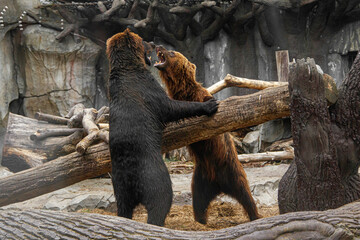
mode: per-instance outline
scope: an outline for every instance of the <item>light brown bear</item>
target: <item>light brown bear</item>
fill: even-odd
[[[225,133],[209,139],[194,143],[188,146],[189,151],[193,158],[195,163],[195,167],[192,182],[193,208],[196,221],[206,225],[207,219],[207,209],[210,203],[215,197],[221,193],[225,193],[238,200],[239,203],[243,205],[249,216],[250,220],[255,220],[260,217],[254,200],[252,196],[244,169],[238,159],[234,143],[229,133]],[[180,53],[175,51],[169,51],[161,46],[157,46],[156,50],[159,62],[153,65],[159,69],[159,74],[167,89],[169,96],[176,100],[203,102],[213,97],[210,93],[196,81],[196,66]]]

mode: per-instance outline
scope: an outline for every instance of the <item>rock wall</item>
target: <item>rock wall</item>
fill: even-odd
[[[58,32],[56,31],[35,25],[26,28],[21,35],[20,48],[17,52],[18,59],[22,59],[23,78],[25,87],[23,94],[23,109],[26,116],[32,117],[38,111],[58,115],[64,115],[68,112],[69,108],[77,103],[83,103],[86,107],[91,107],[95,105],[96,88],[96,68],[98,60],[102,50],[99,46],[87,39],[83,39],[77,44],[72,37],[66,38],[63,42],[58,42],[55,38]]]
[[[7,34],[0,42],[0,67],[1,65],[0,72],[0,151],[0,162],[1,164],[2,155],[3,137],[5,133],[6,123],[6,118],[9,111],[9,107],[11,102],[19,97],[18,86],[16,79],[16,75],[14,67],[15,66],[14,59],[13,48],[12,40],[10,34]]]

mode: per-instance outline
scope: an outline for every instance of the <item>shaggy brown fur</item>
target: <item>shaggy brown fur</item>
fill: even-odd
[[[234,143],[229,133],[226,133],[206,140],[191,144],[188,148],[195,161],[195,166],[192,184],[193,204],[195,220],[201,223],[205,224],[207,218],[206,214],[208,205],[216,196],[222,192],[235,198],[243,205],[249,216],[250,220],[254,220],[260,217],[258,213],[256,205],[252,197],[246,175],[242,166],[238,159]],[[204,102],[213,96],[203,87],[195,79],[196,66],[180,53],[175,51],[169,51],[161,46],[157,46],[156,49],[159,61],[154,66],[158,68],[160,77],[166,86],[170,97],[177,100],[193,101]]]

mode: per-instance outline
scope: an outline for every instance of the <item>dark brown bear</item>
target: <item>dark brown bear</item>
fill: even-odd
[[[162,226],[171,206],[173,196],[170,177],[161,155],[162,134],[166,123],[188,117],[203,115],[211,115],[217,111],[217,102],[213,100],[205,103],[192,103],[170,99],[160,85],[154,78],[146,67],[145,62],[145,53],[142,39],[137,35],[129,30],[123,32],[117,34],[107,40],[107,54],[110,64],[109,90],[110,100],[110,136],[109,141],[112,169],[112,180],[117,206],[117,215],[123,217],[132,218],[134,208],[140,203],[144,205],[148,213],[148,223]]]
[[[243,205],[249,216],[250,220],[254,220],[260,217],[258,213],[256,205],[251,194],[246,175],[242,166],[238,159],[236,150],[230,134],[226,133],[206,140],[191,144],[188,148],[195,161],[195,166],[192,183],[193,205],[195,220],[206,225],[207,217],[207,209],[210,202],[218,195],[222,192],[231,196],[238,200]],[[169,96],[174,99],[179,100],[203,102],[212,97],[210,93],[195,80],[196,66],[180,53],[175,51],[169,51],[161,46],[157,46],[156,49],[159,61],[154,66],[158,68],[160,76],[167,88]]]

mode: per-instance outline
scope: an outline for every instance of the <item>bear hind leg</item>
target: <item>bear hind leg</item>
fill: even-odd
[[[248,184],[247,179],[240,176],[239,176],[235,186],[233,186],[228,194],[233,197],[243,206],[249,217],[251,222],[252,221],[258,219],[261,217],[258,212],[256,204],[251,194],[250,188]]]
[[[166,166],[161,158],[161,156],[159,153],[158,159],[158,163],[159,163],[156,167],[148,169],[148,173],[144,181],[144,185],[142,203],[145,207],[147,211],[148,215],[147,223],[160,226],[163,226],[167,215],[170,210],[172,202],[173,193],[170,176],[166,167]]]
[[[121,217],[132,219],[134,209],[138,204],[138,202],[135,202],[130,196],[129,199],[125,199],[121,197],[117,197],[116,199],[117,203],[117,215]]]
[[[170,210],[172,202],[172,195],[173,197],[172,189],[170,183],[168,189],[164,191],[161,192],[161,194],[152,194],[151,198],[144,204],[146,209],[147,209],[148,215],[147,223],[159,226],[163,226],[167,215]],[[168,184],[163,184],[166,185]]]
[[[196,221],[202,224],[207,224],[207,209],[210,203],[220,192],[218,185],[214,182],[210,182],[207,177],[202,174],[200,168],[196,168],[193,175],[192,186],[192,196],[194,216]]]
[[[134,193],[133,192],[134,190],[132,186],[128,186],[125,181],[124,182],[125,177],[121,178],[122,174],[113,171],[112,179],[115,197],[116,198],[117,210],[117,214],[118,216],[127,218],[132,219],[133,213],[134,208],[139,204],[139,202],[136,198]]]
[[[151,208],[147,208],[148,213],[148,217],[147,222],[149,224],[160,226],[163,226],[165,222],[166,217],[169,211],[170,211],[171,203],[169,204],[166,203],[167,206],[163,206],[159,205],[155,207]]]

